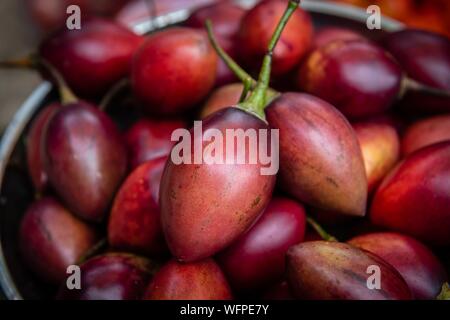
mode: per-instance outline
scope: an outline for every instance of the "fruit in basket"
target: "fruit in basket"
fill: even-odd
[[[284,190],[306,204],[325,210],[352,216],[364,216],[366,208],[367,190],[367,182],[363,160],[360,147],[354,131],[344,116],[331,105],[319,98],[304,93],[284,93],[273,101],[266,109],[267,119],[272,128],[279,129],[280,143],[280,186]]]
[[[264,0],[247,12],[242,21],[238,36],[238,50],[239,60],[243,62],[247,67],[254,70],[258,70],[261,64],[271,37],[286,5],[286,1],[278,0]],[[293,69],[300,61],[310,48],[313,34],[313,25],[309,13],[299,9],[294,14],[283,31],[280,42],[274,52],[273,61],[273,75],[278,76],[285,74]]]
[[[41,44],[39,50],[40,56],[54,66],[61,74],[72,90],[81,97],[88,98],[97,98],[107,92],[109,88],[123,78],[128,76],[131,63],[132,55],[143,41],[142,37],[125,28],[109,20],[97,18],[83,20],[83,27],[79,30],[69,30],[64,27],[54,34],[46,38]]]
[[[35,119],[33,121],[28,132],[26,140],[26,151],[28,171],[35,189],[39,193],[44,191],[48,183],[48,177],[44,167],[44,156],[42,148],[42,144],[48,123],[51,118],[61,106],[59,103],[52,103],[39,112]]]
[[[400,156],[400,146],[399,137],[395,128],[391,125],[378,121],[366,121],[353,124],[354,129],[361,147],[368,181],[368,190],[370,194],[375,189],[384,177],[386,176],[399,160]]]
[[[276,198],[272,199],[264,212],[252,228],[234,242],[218,256],[218,261],[229,281],[233,289],[242,292],[254,291],[269,286],[282,278],[285,267],[285,255],[288,249],[293,245],[300,243],[303,239],[305,228],[305,211],[303,207],[295,201],[285,198]]]
[[[181,120],[166,120],[140,119],[125,133],[125,141],[128,152],[128,160],[130,168],[134,169],[141,164],[147,161],[155,159],[163,156],[167,156],[175,143],[171,140],[172,133],[179,128],[183,128],[187,125]]]
[[[286,274],[292,292],[297,299],[316,300],[409,300],[412,298],[410,289],[398,271],[381,258],[367,251],[364,251],[345,243],[321,241],[314,241],[300,244],[292,247],[287,254],[287,265]],[[379,287],[374,279],[368,279],[372,276],[376,277],[377,269],[379,273]]]
[[[373,224],[410,235],[429,243],[437,245],[450,245],[450,213],[448,209],[450,205],[450,141],[432,145],[412,153],[387,176],[378,189],[373,200],[370,213],[370,218]]]
[[[160,219],[160,213],[158,201],[159,197],[159,189],[162,172],[167,158],[164,156],[144,163],[132,171],[123,184],[115,197],[110,214],[108,228],[108,237],[109,243],[114,249],[138,253],[148,256],[156,255],[157,256],[167,252],[167,248],[161,226]]]
[[[382,113],[389,109],[396,100],[401,90],[402,70],[395,60],[381,48],[367,41],[354,40],[350,41],[336,41],[312,51],[302,64],[298,72],[297,79],[298,88],[323,99],[332,104],[346,116],[351,119],[365,118]]]
[[[241,83],[232,83],[234,84],[229,84],[216,89],[212,92],[210,96],[205,103],[202,109],[200,116],[203,119],[219,110],[235,104],[237,105],[242,94],[244,87]]]
[[[232,294],[230,288],[224,275],[217,263],[212,258],[192,263],[182,263],[172,260],[163,266],[155,275],[149,285],[144,296],[145,300],[228,300],[232,299]]]
[[[408,92],[405,98],[404,107],[404,111],[439,112],[450,112],[450,41],[447,37],[426,31],[410,29],[406,29],[394,33],[390,33],[382,40],[382,44],[397,60],[409,77],[416,81],[436,89],[446,90],[448,94],[444,97],[435,97],[423,92]]]
[[[347,242],[355,246],[373,253],[383,259],[394,267],[400,273],[407,283],[416,299],[426,299],[431,300],[436,298],[440,291],[443,283],[447,281],[447,275],[443,266],[431,250],[415,239],[398,233],[384,232],[372,233],[356,236]]]
[[[435,143],[450,140],[450,114],[446,114],[444,115],[439,115],[419,120],[414,123],[407,128],[402,138],[401,144],[402,148],[402,154],[406,156],[415,151],[422,148]]]
[[[65,280],[61,285],[56,299],[67,300],[137,300],[141,298],[149,281],[155,270],[155,266],[152,262],[145,258],[129,254],[121,253],[109,253],[92,258],[85,262],[80,267],[80,285],[81,289],[69,289]]]
[[[30,269],[43,280],[53,285],[58,284],[67,276],[66,271],[67,267],[77,263],[80,258],[90,249],[95,245],[98,239],[98,235],[94,228],[74,216],[68,211],[55,199],[51,197],[46,197],[32,203],[23,217],[20,225],[19,234],[19,245],[22,256]]]
[[[63,106],[53,117],[49,123],[44,141],[45,167],[50,183],[53,188],[72,212],[82,218],[91,221],[101,221],[107,212],[110,203],[126,172],[127,166],[126,152],[125,147],[117,127],[107,115],[91,104],[81,101],[75,101]]]
[[[351,29],[340,27],[324,27],[317,31],[314,36],[311,48],[311,50],[314,50],[324,46],[334,41],[339,41],[362,40],[367,39],[361,34]]]

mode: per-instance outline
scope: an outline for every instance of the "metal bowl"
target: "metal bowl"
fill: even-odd
[[[18,229],[21,218],[29,204],[33,201],[33,189],[28,176],[24,155],[24,135],[30,122],[40,109],[57,98],[50,83],[44,81],[28,98],[24,104],[20,107],[5,131],[0,144],[0,284],[7,299],[51,299],[54,290],[39,281],[27,268],[22,261],[18,249]],[[310,1],[302,1],[302,7],[311,13],[315,27],[331,25],[342,26],[356,30],[375,40],[384,33],[402,29],[403,25],[395,20],[384,17],[382,19],[382,30],[370,30],[366,28],[367,13],[363,10],[355,7],[324,2]],[[134,28],[137,33],[144,33],[180,23],[186,20],[190,14],[190,10],[182,10],[136,24]],[[242,0],[237,2],[244,7],[250,7],[255,4],[256,0]]]

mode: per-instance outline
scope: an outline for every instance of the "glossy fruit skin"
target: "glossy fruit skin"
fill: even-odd
[[[434,245],[450,245],[450,213],[448,209],[450,205],[450,141],[436,144],[419,150],[409,156],[388,175],[378,189],[374,197],[371,208],[370,218],[373,224],[409,235]]]
[[[347,117],[351,119],[358,119],[370,117],[384,112],[389,109],[399,96],[402,77],[402,71],[399,65],[381,48],[367,41],[352,40],[354,41],[335,41],[317,49],[309,54],[302,64],[297,75],[297,84],[299,89],[319,97],[334,105]]]
[[[191,108],[205,97],[214,85],[218,59],[205,33],[191,28],[176,27],[158,32],[148,37],[146,41],[135,54],[133,59],[131,79],[134,93],[144,104],[145,111],[149,113],[168,115],[181,113]]]
[[[57,285],[67,276],[66,272],[66,268],[70,265],[76,264],[78,260],[90,249],[95,245],[98,239],[96,231],[89,225],[74,216],[63,207],[58,201],[51,197],[45,197],[33,203],[27,210],[20,224],[19,237],[19,245],[22,256],[30,269],[35,273],[43,280],[51,284]]]
[[[141,298],[148,283],[153,273],[154,266],[146,258],[124,253],[109,253],[92,258],[85,262],[80,266],[81,284],[81,290],[68,290],[65,280],[61,286],[57,298],[60,300],[136,300]]]
[[[179,260],[189,262],[208,257],[225,248],[247,230],[259,216],[270,200],[275,181],[275,175],[261,175],[261,170],[263,166],[259,161],[255,164],[248,163],[242,164],[184,164],[176,165],[171,158],[167,163],[161,182],[160,195],[161,218],[166,240],[173,255]],[[212,128],[219,130],[225,138],[227,129],[243,129],[267,130],[268,126],[260,119],[238,108],[230,107],[215,113],[203,121],[203,133]],[[192,144],[201,143],[201,137],[195,136],[191,130]],[[270,146],[271,134],[269,130],[268,140],[263,142]],[[245,152],[249,155],[249,147],[246,143]],[[262,141],[257,141],[259,150]],[[204,146],[209,142],[202,142]],[[223,155],[227,153],[224,148]],[[194,153],[193,147],[190,154]]]
[[[214,260],[210,258],[208,259],[186,264],[171,260],[166,264],[155,274],[146,291],[144,299],[149,300],[228,300],[232,299],[232,294],[230,288],[224,275],[220,268]]]
[[[235,83],[231,84],[225,85],[214,90],[208,99],[205,103],[200,114],[200,118],[203,119],[212,114],[220,110],[238,103],[243,91],[244,87],[241,83]]]
[[[45,168],[51,185],[72,212],[82,218],[91,221],[101,221],[107,212],[108,207],[126,172],[127,167],[126,150],[120,134],[117,128],[110,118],[104,113],[88,103],[80,101],[72,104],[66,105],[57,112],[50,121],[44,141],[45,161]]]
[[[48,61],[59,71],[70,87],[78,96],[85,98],[98,98],[107,92],[111,87],[129,74],[132,56],[142,42],[144,38],[123,27],[107,19],[92,18],[83,20],[82,29],[78,30],[68,30],[65,26],[42,42],[39,49],[40,56]]]
[[[33,121],[29,129],[26,140],[26,153],[28,170],[34,187],[37,192],[42,192],[47,186],[48,182],[48,178],[44,168],[44,156],[42,148],[42,144],[45,134],[47,126],[51,118],[61,106],[59,103],[52,103],[39,112],[35,119]]]
[[[396,32],[390,33],[382,40],[382,44],[396,59],[409,77],[426,85],[439,89],[450,90],[450,42],[448,38],[434,33],[421,30],[406,29]],[[450,112],[450,99],[432,97],[424,93],[417,93],[409,92],[405,98],[404,107],[405,111],[410,111],[415,110],[428,113],[445,112]]]
[[[165,242],[160,220],[160,213],[158,201],[159,197],[159,189],[161,177],[166,160],[165,156],[144,163],[136,168],[127,178],[119,190],[114,200],[109,220],[108,229],[108,241],[111,246],[118,250],[143,254],[147,256],[159,256],[168,251]]]
[[[182,120],[161,120],[141,119],[134,124],[125,134],[125,141],[128,152],[128,162],[131,169],[135,168],[144,162],[162,157],[168,155],[174,144],[171,140],[172,133],[179,128],[183,128],[187,125]]]
[[[450,114],[446,114],[442,115],[439,115],[419,120],[407,128],[401,140],[402,155],[406,156],[417,150],[432,144],[445,141],[450,139]]]
[[[365,40],[366,38],[361,34],[351,29],[340,27],[324,27],[317,31],[314,37],[312,45],[310,50],[314,50],[324,46],[334,41]]]
[[[361,147],[366,171],[366,175],[368,179],[368,192],[372,193],[383,179],[390,171],[400,159],[400,144],[399,137],[396,130],[393,126],[386,123],[375,121],[366,121],[353,124],[353,127],[357,136]]]
[[[221,253],[218,258],[219,263],[227,277],[233,289],[242,292],[251,291],[269,286],[282,278],[285,268],[285,255],[287,251],[291,246],[301,242],[304,236],[306,223],[306,217],[304,208],[296,202],[287,198],[273,198],[261,216],[252,228]]]
[[[266,116],[271,128],[279,129],[280,143],[280,171],[279,175],[281,188],[302,202],[323,210],[332,211],[345,215],[358,216],[364,216],[366,208],[367,192],[367,182],[363,159],[357,138],[351,126],[342,114],[325,101],[307,94],[297,93],[284,93],[273,101],[266,109]]]
[[[286,273],[291,290],[297,299],[316,300],[408,300],[412,299],[411,291],[402,276],[390,265],[382,259],[375,255],[344,243],[321,241],[307,242],[291,247],[287,254],[287,268]],[[367,273],[368,266],[379,266],[381,275],[380,279],[381,289],[377,290],[367,288],[367,281],[372,273]]]
[[[380,232],[360,235],[349,240],[348,243],[355,246],[373,253],[383,259],[394,267],[400,273],[407,283],[416,299],[426,299],[431,300],[436,298],[440,291],[443,283],[447,281],[447,275],[445,269],[437,258],[428,248],[418,241],[413,238],[398,233]]]
[[[260,67],[271,37],[287,5],[287,1],[277,0],[265,0],[257,4],[253,9],[249,10],[242,20],[241,26],[238,35],[239,58],[249,69],[258,70]],[[311,44],[313,33],[313,27],[310,15],[299,7],[293,14],[283,32],[281,38],[274,51],[273,58],[272,75],[277,76],[285,74],[294,68],[308,51]]]

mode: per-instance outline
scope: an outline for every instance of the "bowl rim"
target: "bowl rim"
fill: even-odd
[[[41,105],[42,101],[49,95],[52,90],[52,84],[47,81],[43,81],[31,94],[20,107],[16,112],[4,132],[0,142],[0,194],[2,189],[4,175],[11,156],[24,130]],[[303,0],[301,6],[304,10],[314,13],[323,14],[346,19],[358,22],[365,23],[367,19],[368,15],[363,9],[351,5],[334,3],[326,1]],[[133,27],[134,32],[141,34],[155,30],[185,21],[194,9],[184,9],[156,17],[151,20],[137,22]],[[7,299],[14,300],[22,300],[23,298],[18,289],[12,277],[3,252],[2,244],[0,242],[0,287]],[[394,19],[388,17],[382,16],[381,29],[385,31],[392,32],[400,30],[404,28],[404,24]],[[238,0],[237,3],[245,8],[249,8],[256,4],[259,0]]]

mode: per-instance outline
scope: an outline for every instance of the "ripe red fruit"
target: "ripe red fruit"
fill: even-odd
[[[80,266],[80,272],[81,278],[80,283],[81,289],[77,289],[69,290],[65,280],[61,285],[57,298],[61,300],[137,300],[141,298],[155,268],[150,261],[142,257],[123,253],[110,253],[95,257],[87,261]]]
[[[85,98],[96,98],[106,93],[108,89],[124,77],[128,76],[130,70],[132,55],[143,41],[142,37],[115,23],[104,19],[93,18],[84,20],[81,30],[69,30],[65,27],[42,42],[39,51],[41,57],[51,63],[61,74],[72,90],[78,95]]]
[[[259,3],[244,16],[238,35],[238,51],[240,60],[248,67],[252,69],[258,69],[261,65],[263,58],[266,53],[268,44],[277,24],[281,17],[286,6],[286,1],[278,0],[264,0]],[[310,48],[313,34],[313,26],[309,14],[300,8],[294,13],[283,32],[279,43],[274,51],[273,58],[273,75],[278,76],[287,73],[297,65]]]
[[[361,150],[356,136],[351,126],[343,116],[332,106],[323,100],[307,94],[295,93],[285,93],[276,98],[266,109],[267,120],[272,128],[279,129],[280,143],[280,185],[285,191],[294,196],[300,201],[323,210],[354,216],[364,216],[366,208],[367,192],[367,182]]]
[[[297,81],[298,88],[323,99],[332,104],[350,119],[359,119],[379,114],[389,109],[396,100],[400,92],[400,87],[402,79],[402,70],[390,55],[381,48],[367,41],[355,40],[351,41],[336,41],[312,51],[302,64],[298,72]]]
[[[185,264],[172,260],[162,267],[154,276],[147,289],[144,299],[151,300],[228,300],[232,299],[232,294],[226,279],[221,270],[214,260],[210,259]]]
[[[136,53],[133,59],[131,80],[134,93],[144,104],[145,111],[149,113],[169,115],[181,113],[193,107],[205,97],[213,86],[215,81],[217,64],[217,56],[209,43],[207,36],[202,32],[194,29],[177,27],[161,31],[149,36],[147,40]]]
[[[146,162],[135,169],[127,178],[119,190],[114,200],[109,220],[108,229],[108,239],[111,246],[116,249],[148,255],[160,255],[168,251],[165,242],[160,221],[160,212],[158,203],[160,182],[163,169],[166,161],[166,157],[162,157]]]
[[[450,141],[446,141],[419,150],[409,156],[388,175],[378,189],[374,197],[371,208],[370,217],[373,224],[410,235],[435,245],[450,245],[450,213],[448,209],[450,205]]]
[[[371,233],[358,236],[351,239],[348,243],[377,255],[393,266],[400,273],[407,283],[416,299],[435,299],[441,289],[442,284],[447,281],[447,274],[440,262],[428,248],[413,238],[397,233],[383,232],[378,233]]]
[[[273,198],[261,216],[252,228],[239,238],[219,255],[218,260],[232,287],[239,291],[251,291],[269,286],[282,278],[285,268],[285,255],[290,246],[302,242],[305,231],[305,211],[303,207],[296,202],[286,198]]]
[[[29,173],[33,184],[37,192],[42,192],[47,186],[48,182],[48,178],[44,168],[44,156],[42,148],[43,147],[42,143],[46,132],[47,126],[51,118],[61,106],[59,103],[52,103],[44,108],[36,117],[33,121],[27,134],[26,147],[27,164]]]
[[[117,189],[120,185],[127,169],[127,163],[125,147],[117,127],[108,116],[90,104],[80,101],[62,107],[52,118],[49,124],[44,141],[45,167],[51,185],[72,212],[85,219],[92,221],[99,221],[103,219]]]
[[[128,160],[130,168],[134,169],[141,164],[147,161],[162,157],[168,155],[174,144],[171,140],[171,136],[174,131],[179,128],[183,128],[187,125],[183,121],[173,120],[159,120],[141,119],[134,124],[125,134],[125,140],[128,152]]]
[[[202,109],[200,117],[203,119],[219,110],[226,108],[233,105],[237,105],[242,94],[244,87],[241,83],[234,83],[227,85],[223,86],[213,91],[208,99],[205,103]]]
[[[287,254],[287,276],[289,285],[295,297],[299,299],[316,300],[410,300],[412,296],[409,288],[402,276],[389,264],[377,256],[367,251],[361,250],[348,244],[336,242],[317,241],[303,243],[290,248]],[[377,266],[380,271],[380,289],[370,289],[367,285],[371,273],[367,273],[368,267]]]
[[[311,47],[312,51],[328,44],[331,42],[339,40],[341,41],[354,40],[364,40],[365,38],[363,35],[351,29],[344,28],[340,27],[324,27],[316,32],[315,37],[314,35],[313,43]]]
[[[89,225],[75,217],[69,212],[57,201],[49,196],[33,203],[28,209],[22,219],[19,232],[19,243],[22,256],[30,269],[34,272],[42,279],[52,284],[59,284],[67,275],[66,271],[67,267],[74,264],[90,249],[96,244],[98,237],[95,230]]]

